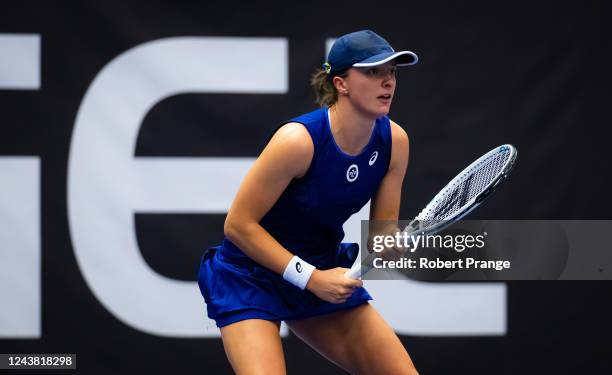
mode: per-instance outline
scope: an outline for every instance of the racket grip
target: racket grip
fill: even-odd
[[[360,263],[358,259],[349,270],[345,274],[346,277],[354,279],[357,279],[361,277],[361,267]]]
[[[351,278],[356,279],[360,278],[369,272],[372,268],[371,264],[376,256],[374,253],[370,253],[363,262],[359,256],[353,265],[350,270],[345,273],[345,276]]]

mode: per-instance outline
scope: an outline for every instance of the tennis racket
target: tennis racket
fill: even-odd
[[[507,144],[495,148],[482,156],[467,167],[447,184],[405,228],[404,232],[408,232],[408,238],[412,238],[409,234],[430,235],[440,232],[465,216],[481,204],[507,177],[514,165],[518,153],[514,146]],[[362,263],[358,260],[346,274],[347,276],[355,279],[364,275],[372,269],[371,265],[377,254],[373,252]]]

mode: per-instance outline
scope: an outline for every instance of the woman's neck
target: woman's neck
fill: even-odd
[[[329,113],[330,123],[332,134],[336,143],[342,151],[350,155],[356,155],[360,153],[367,144],[371,136],[375,124],[375,120],[360,113],[346,100],[339,100],[336,104],[329,108]]]

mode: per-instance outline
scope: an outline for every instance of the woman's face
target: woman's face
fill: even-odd
[[[391,61],[381,65],[372,67],[351,68],[348,75],[344,80],[344,87],[341,89],[346,92],[349,99],[356,108],[367,115],[376,118],[385,115],[389,113],[396,85],[396,69],[395,62]]]

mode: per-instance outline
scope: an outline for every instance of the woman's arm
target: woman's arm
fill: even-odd
[[[290,123],[281,127],[272,137],[243,180],[227,215],[224,226],[224,235],[234,243],[256,262],[281,275],[293,255],[275,240],[259,223],[261,219],[272,207],[286,188],[293,178],[300,177],[306,173],[311,162],[314,152],[314,148],[311,138],[303,125],[296,123]]]
[[[314,146],[309,134],[302,124],[290,123],[281,127],[274,135],[245,177],[229,210],[224,227],[224,234],[252,259],[267,268],[282,275],[294,255],[276,241],[258,222],[273,206],[293,178],[301,177],[307,172],[314,154]],[[334,303],[342,303],[350,296],[356,287],[363,286],[361,281],[347,278],[344,274],[346,269],[337,268],[323,271],[315,269],[307,283],[306,288],[322,299]]]

